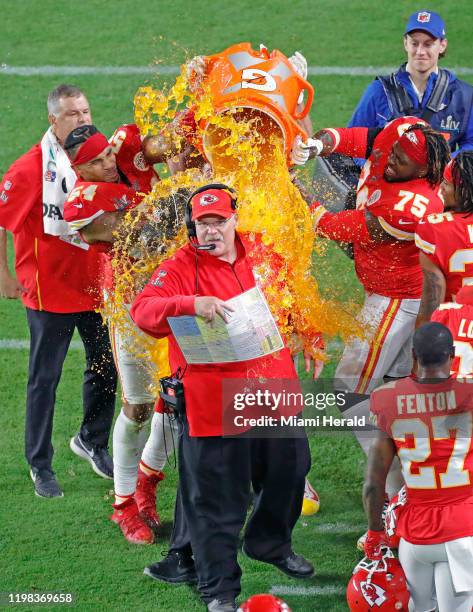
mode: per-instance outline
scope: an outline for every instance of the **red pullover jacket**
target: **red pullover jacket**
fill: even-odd
[[[268,356],[238,363],[194,365],[187,363],[168,325],[167,317],[186,315],[195,315],[194,301],[197,294],[203,296],[213,296],[227,300],[255,287],[255,279],[247,257],[245,248],[247,241],[246,236],[237,234],[237,260],[232,264],[221,260],[204,251],[198,251],[188,244],[178,250],[174,256],[160,265],[145,288],[135,299],[131,309],[131,315],[138,327],[155,338],[169,337],[169,355],[171,371],[176,372],[178,368],[185,372],[183,379],[185,393],[186,411],[191,436],[222,436],[222,381],[229,378],[246,379],[298,379],[289,350],[285,348]]]

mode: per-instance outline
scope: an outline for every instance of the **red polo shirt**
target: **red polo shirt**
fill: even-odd
[[[22,297],[24,305],[32,309],[61,313],[81,312],[93,310],[99,306],[101,295],[98,279],[102,264],[102,255],[73,245],[55,236],[45,234],[43,226],[42,169],[42,158],[41,145],[38,144],[12,164],[0,183],[0,225],[13,233],[16,259],[15,264],[17,278],[27,291]],[[73,185],[67,185],[69,191]]]

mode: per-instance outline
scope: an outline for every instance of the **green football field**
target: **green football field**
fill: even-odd
[[[0,42],[0,89],[2,93],[2,119],[0,123],[0,171],[2,175],[14,160],[39,140],[47,127],[46,94],[62,81],[78,85],[87,92],[97,127],[109,135],[118,124],[133,121],[132,95],[142,84],[160,85],[175,78],[165,73],[195,54],[212,54],[238,42],[265,43],[269,49],[278,48],[289,55],[300,49],[313,69],[324,67],[327,74],[310,76],[316,92],[312,115],[314,127],[344,125],[371,76],[354,76],[354,68],[397,66],[403,58],[401,35],[408,15],[424,6],[403,0],[394,3],[353,0],[252,2],[248,0],[192,2],[188,0],[133,2],[129,0],[104,1],[0,0],[3,33]],[[20,302],[1,300],[0,305],[0,447],[1,451],[0,570],[0,606],[6,603],[7,593],[42,592],[73,593],[76,610],[140,610],[176,611],[204,609],[194,589],[159,584],[142,575],[144,566],[161,558],[171,528],[177,472],[171,457],[159,494],[159,509],[166,525],[161,538],[153,547],[129,546],[110,520],[113,484],[94,475],[87,464],[71,453],[68,440],[78,431],[81,409],[81,381],[84,359],[81,348],[70,349],[58,391],[54,435],[55,457],[54,468],[66,494],[63,499],[46,500],[35,497],[23,454],[25,388],[28,361],[26,315]],[[294,532],[294,549],[314,561],[317,576],[306,582],[296,582],[265,565],[240,557],[243,573],[241,602],[251,594],[270,591],[281,595],[295,611],[346,611],[345,587],[358,556],[354,543],[365,527],[361,498],[364,457],[349,435],[311,435],[313,465],[310,478],[323,501],[319,514],[300,520]],[[463,0],[456,2],[429,2],[429,9],[439,11],[446,21],[450,47],[444,65],[472,69],[470,43],[473,20],[470,2]],[[314,260],[314,272],[323,289],[342,300],[362,298],[351,262],[337,248],[329,248],[324,257]],[[324,375],[329,379],[339,354],[339,345],[332,343],[333,358]],[[77,67],[90,67],[88,74],[77,74]],[[136,67],[118,75],[116,67]],[[35,606],[14,606],[18,610],[35,610]],[[473,75],[461,76],[473,83]],[[144,69],[154,65],[155,72]]]

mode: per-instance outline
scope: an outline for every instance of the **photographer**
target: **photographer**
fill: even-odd
[[[221,364],[193,365],[187,363],[168,324],[167,317],[190,315],[201,317],[211,324],[217,316],[228,321],[233,310],[224,302],[256,286],[255,279],[247,256],[248,238],[236,232],[236,200],[234,192],[223,184],[200,187],[188,200],[187,223],[190,241],[157,269],[149,283],[133,303],[131,314],[139,328],[157,338],[169,337],[170,370],[181,373],[185,399],[185,414],[179,447],[180,494],[177,503],[174,530],[169,554],[162,562],[154,564],[152,577],[170,582],[198,582],[198,589],[209,610],[216,612],[236,609],[235,599],[239,593],[241,571],[237,562],[238,537],[245,520],[250,498],[250,481],[256,494],[253,512],[245,530],[243,550],[249,557],[273,564],[291,577],[306,578],[313,574],[313,565],[292,551],[291,534],[300,513],[306,475],[310,466],[309,448],[305,433],[299,431],[299,437],[281,438],[222,437],[222,383],[224,379],[297,379],[297,374],[287,347],[268,356],[246,361]],[[186,545],[186,529],[191,540]]]

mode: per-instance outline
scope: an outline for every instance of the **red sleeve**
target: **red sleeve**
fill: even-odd
[[[64,208],[64,219],[73,230],[79,230],[90,224],[96,218],[109,211],[116,210],[111,201],[107,201],[104,197],[100,189],[101,183],[76,183],[65,203]]]
[[[19,232],[30,212],[34,206],[41,206],[42,200],[42,173],[41,150],[39,144],[14,162],[4,176],[0,186],[0,225],[13,233]]]
[[[132,189],[120,183],[91,183],[78,181],[69,195],[64,207],[64,218],[72,229],[77,231],[88,225],[96,218],[107,212],[127,211],[136,207],[142,199],[141,195]]]
[[[179,273],[173,269],[172,261],[167,261],[157,268],[151,279],[142,292],[138,294],[133,303],[130,312],[133,320],[140,329],[153,337],[162,338],[172,334],[167,321],[168,317],[187,315],[195,315],[194,301],[196,296],[192,295],[181,295],[182,287]]]
[[[331,213],[321,205],[317,203],[311,206],[315,229],[318,234],[338,242],[354,243],[364,243],[372,241],[366,225],[365,214],[364,210],[348,210],[335,213]]]
[[[351,128],[330,128],[323,130],[331,136],[334,142],[334,147],[333,151],[339,153],[347,155],[352,157],[365,158],[366,156],[368,145],[368,128],[364,127],[355,127]]]
[[[415,244],[437,267],[441,267],[436,253],[437,249],[436,243],[437,239],[434,227],[428,220],[423,220],[417,224],[415,232]]]
[[[141,146],[142,142],[140,133],[138,127],[134,124],[124,124],[117,128],[109,141],[116,156],[118,166],[123,165],[131,164],[135,155],[141,151]]]
[[[198,135],[198,131],[195,116],[195,112],[194,107],[177,113],[174,120],[178,134],[185,138],[190,144],[195,145],[200,139]]]
[[[389,400],[389,395],[383,386],[382,387],[372,392],[370,399],[370,417],[371,423],[375,425],[380,430],[390,434],[390,426],[387,414],[389,407],[387,403]]]

